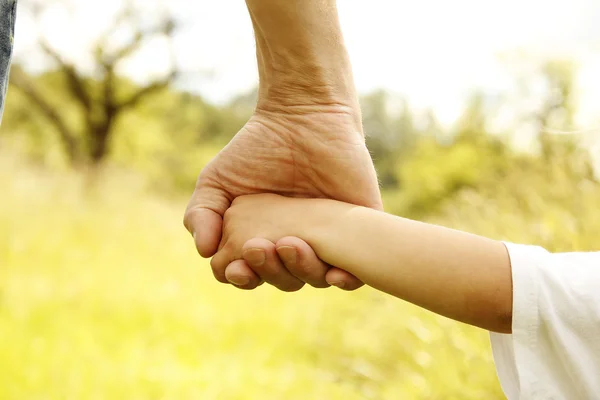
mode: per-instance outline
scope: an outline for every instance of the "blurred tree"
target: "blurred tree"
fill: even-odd
[[[223,107],[210,106],[212,112],[210,112],[205,136],[203,139],[212,141],[218,144],[223,145],[229,142],[237,132],[241,129],[251,116],[255,108],[258,98],[258,87],[239,95],[235,97]]]
[[[363,123],[368,147],[374,159],[380,181],[383,187],[396,187],[398,182],[395,170],[397,162],[410,152],[416,139],[416,130],[413,116],[408,103],[405,99],[393,97],[382,89],[361,97],[361,106],[363,118]]]
[[[439,140],[443,140],[444,129],[441,125],[435,113],[432,109],[427,109],[423,114],[420,119],[418,130],[422,136],[438,138]]]
[[[53,95],[54,91],[45,90],[40,86],[41,80],[35,81],[18,66],[14,68],[11,77],[11,84],[18,89],[37,109],[58,134],[62,147],[70,163],[79,165],[84,164],[98,165],[105,159],[109,152],[117,121],[124,114],[152,95],[168,87],[179,76],[171,53],[171,69],[163,78],[152,81],[141,87],[126,83],[117,74],[117,68],[143,46],[150,39],[162,36],[170,43],[177,24],[173,17],[166,14],[151,27],[145,27],[136,17],[136,11],[132,2],[127,0],[108,30],[99,37],[92,50],[92,57],[96,72],[93,77],[87,76],[41,36],[39,40],[39,47],[52,61],[56,69],[52,83],[68,95],[69,99],[75,106],[69,108],[69,112],[77,115],[66,115],[64,104],[56,101]],[[111,41],[113,33],[125,26],[132,32],[129,39],[117,46]],[[33,16],[39,19],[50,3],[32,2],[27,3]]]
[[[477,138],[486,134],[487,132],[487,119],[489,114],[485,103],[485,95],[481,92],[475,92],[468,97],[465,110],[458,120],[456,130],[456,135],[459,140],[465,139],[470,140],[477,140]]]
[[[534,117],[539,128],[538,138],[540,145],[543,157],[548,161],[552,158],[553,154],[561,145],[556,142],[557,135],[552,133],[570,132],[574,130],[575,97],[574,90],[575,65],[571,62],[562,60],[548,60],[541,67],[541,74],[547,86],[547,95],[543,100],[541,108]],[[567,148],[573,148],[569,145],[574,143],[567,143]],[[564,144],[565,135],[561,135],[563,140],[562,144]]]
[[[540,73],[545,83],[547,90],[541,106],[537,113],[532,116],[538,128],[538,140],[542,156],[546,166],[546,173],[549,179],[565,173],[575,179],[582,177],[589,179],[595,179],[592,157],[588,149],[584,148],[581,141],[576,132],[575,117],[577,106],[577,95],[575,85],[575,79],[577,71],[577,67],[574,62],[567,60],[555,59],[545,61],[540,68]]]
[[[453,130],[445,135],[427,134],[419,135],[412,148],[397,165],[395,172],[400,183],[401,196],[390,211],[402,215],[409,215],[419,218],[436,212],[440,206],[450,201],[463,191],[493,184],[508,166],[512,157],[505,143],[499,138],[489,134],[487,130],[489,111],[484,93],[475,93],[471,95],[463,112]],[[432,115],[427,118],[433,120],[424,132],[437,132],[437,126]]]

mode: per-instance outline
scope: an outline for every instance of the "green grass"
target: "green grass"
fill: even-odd
[[[162,200],[144,191],[135,179],[114,176],[94,190],[87,188],[78,175],[48,173],[5,160],[0,166],[0,399],[204,399],[503,399],[494,369],[486,332],[447,320],[367,288],[350,294],[333,289],[317,290],[308,288],[290,295],[264,286],[253,292],[243,292],[215,282],[206,261],[200,260],[180,222],[185,201]]]

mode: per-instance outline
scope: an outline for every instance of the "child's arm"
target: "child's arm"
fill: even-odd
[[[241,258],[243,246],[251,238],[262,237],[275,242],[287,235],[306,239],[322,260],[347,270],[374,287],[443,315],[497,332],[512,332],[511,336],[491,333],[491,341],[499,376],[508,398],[597,398],[600,391],[600,342],[597,337],[600,329],[600,253],[578,253],[552,254],[539,247],[509,244],[505,245],[499,242],[452,230],[399,218],[379,212],[329,200],[290,199],[273,195],[259,195],[237,198],[225,216],[222,247],[213,262],[223,264]]]
[[[313,207],[322,207],[322,211],[341,216],[333,222],[318,229],[307,228],[301,235],[311,245],[322,260],[354,274],[366,284],[409,302],[450,318],[497,332],[509,333],[511,329],[512,295],[510,261],[504,244],[498,241],[438,226],[414,221],[369,209],[335,202],[317,202]]]
[[[212,262],[227,262],[241,257],[239,251],[245,241],[253,237],[262,237],[275,241],[285,236],[297,236],[307,241],[323,261],[352,273],[368,285],[447,317],[498,332],[511,332],[512,288],[510,262],[506,248],[501,242],[433,225],[413,221],[368,209],[330,200],[312,199],[291,199],[273,195],[259,195],[237,198],[226,216],[224,225],[223,248]]]

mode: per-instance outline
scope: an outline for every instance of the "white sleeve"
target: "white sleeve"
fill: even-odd
[[[539,247],[507,244],[512,269],[513,289],[513,311],[512,334],[508,335],[492,333],[491,340],[498,376],[508,399],[585,399],[600,398],[600,253],[574,253],[552,254]]]

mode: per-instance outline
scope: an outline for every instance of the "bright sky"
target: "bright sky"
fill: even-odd
[[[500,92],[508,86],[511,76],[497,57],[520,48],[535,56],[566,56],[580,61],[579,91],[581,95],[582,124],[592,125],[600,122],[600,0],[426,0],[412,1],[390,0],[338,0],[341,20],[358,87],[362,93],[381,87],[406,96],[416,108],[432,107],[444,123],[454,120],[463,108],[465,96],[477,87],[491,92]],[[223,101],[256,85],[257,77],[252,29],[243,0],[140,0],[149,11],[159,10],[157,3],[174,10],[185,24],[176,41],[178,62],[185,71],[203,71],[185,83],[187,88],[200,93],[213,101]],[[43,24],[33,24],[25,13],[21,13],[17,22],[16,55],[36,68],[45,64],[31,53],[35,31],[43,32],[52,44],[80,66],[89,66],[86,50],[102,28],[107,26],[119,0],[77,0],[69,13],[60,10],[49,13]],[[165,70],[166,60],[157,58],[163,44],[157,42],[149,46],[123,68],[125,72],[139,81]]]

